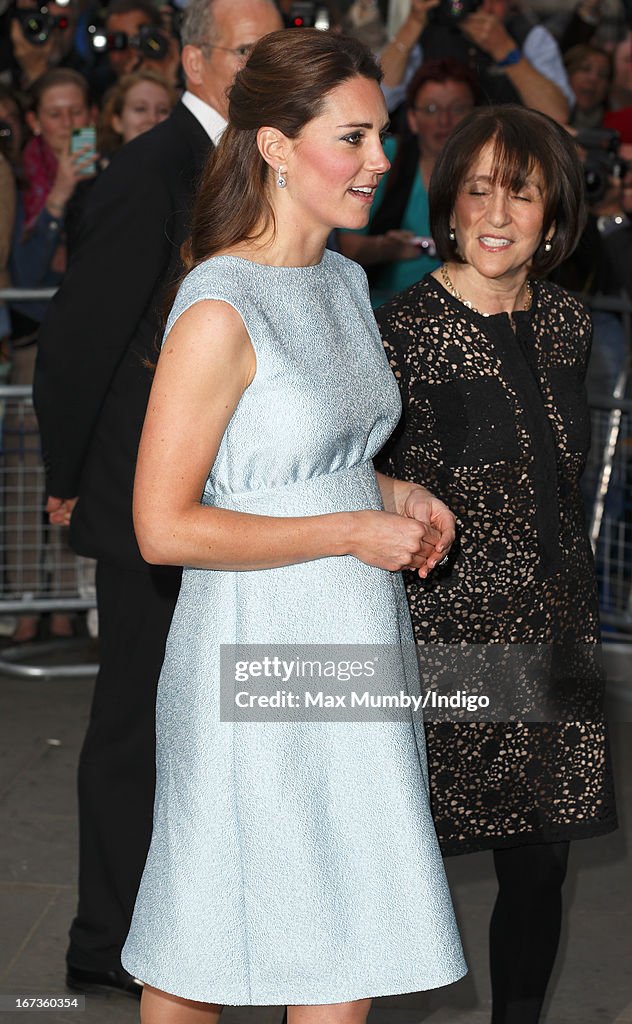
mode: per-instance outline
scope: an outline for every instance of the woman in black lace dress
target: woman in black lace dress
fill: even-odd
[[[443,646],[423,652],[429,663],[450,644],[460,645],[457,664],[465,665],[472,645],[525,645],[515,651],[516,691],[507,716],[493,714],[501,684],[494,672],[489,646],[489,721],[431,722],[426,726],[436,828],[446,855],[493,849],[499,889],[490,936],[494,1024],[532,1024],[538,1020],[560,937],[561,896],[570,840],[600,835],[616,827],[606,728],[601,711],[602,679],[595,656],[600,638],[592,558],[578,485],[587,449],[589,422],[582,383],[590,346],[590,317],[579,302],[542,278],[572,251],[584,223],[582,172],[569,135],[543,115],[517,106],[476,110],[453,132],[434,170],[429,192],[431,230],[444,265],[376,311],[386,348],[401,389],[404,412],[398,435],[385,455],[393,475],[423,482],[451,507],[459,522],[460,546],[447,567],[424,582],[408,573],[407,590],[418,643]],[[519,721],[521,672],[531,653],[548,666],[541,687],[557,704],[553,714],[532,709],[529,721]],[[458,685],[467,687],[468,675],[462,672]]]

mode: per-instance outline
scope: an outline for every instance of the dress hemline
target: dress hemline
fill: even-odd
[[[221,998],[198,993],[194,995],[180,991],[174,991],[174,986],[165,987],[158,982],[150,980],[148,976],[143,977],[144,972],[139,972],[131,969],[131,963],[123,964],[134,977],[153,988],[178,998],[224,1006],[300,1006],[335,1005],[341,1003],[392,996],[397,996],[435,990],[453,984],[466,976],[469,968],[464,964],[463,969],[432,983],[425,982],[420,984],[419,980],[402,981],[388,985],[378,987],[369,991],[364,988],[357,992],[340,992],[328,995],[304,997],[292,995],[289,999],[281,994],[263,993],[256,999],[251,996],[237,999],[234,995],[229,998]]]
[[[462,840],[452,840],[448,842],[439,841],[443,858],[496,849],[596,838],[611,833],[619,828],[618,818],[615,816],[598,823],[591,822],[584,825],[578,824],[551,829],[518,833],[511,836],[469,837]]]

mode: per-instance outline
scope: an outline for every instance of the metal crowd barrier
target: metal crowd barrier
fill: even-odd
[[[625,338],[625,351],[622,363],[615,371],[611,393],[606,396],[590,395],[592,432],[591,447],[584,482],[584,493],[588,500],[590,537],[595,556],[600,598],[601,619],[606,639],[632,641],[632,398],[630,394],[632,359],[632,302],[626,298],[597,296],[587,300],[593,309],[620,315]]]
[[[18,616],[87,611],[95,607],[94,563],[73,553],[68,545],[66,528],[49,526],[44,510],[46,490],[37,425],[32,404],[31,388],[27,386],[1,386],[0,391],[0,488],[2,495],[0,510],[0,616]],[[0,671],[27,677],[85,676],[96,674],[97,667],[94,663],[74,662],[72,655],[85,648],[87,640],[78,638],[44,643],[27,643],[10,646],[0,653]],[[48,664],[51,657],[60,664]]]
[[[592,463],[597,472],[593,476],[594,498],[590,528],[595,557],[600,597],[601,618],[606,637],[626,639],[632,642],[632,399],[612,399],[595,400],[591,409],[592,429]]]
[[[73,553],[68,546],[68,529],[50,526],[44,511],[46,488],[37,424],[32,402],[31,386],[3,385],[0,391],[0,615],[5,621],[15,616],[86,612],[95,608],[94,563]],[[87,637],[10,645],[0,652],[0,672],[25,677],[93,676],[99,667],[92,661],[80,660],[86,649]],[[24,289],[8,288],[0,291],[0,300],[12,301],[49,300],[55,289]]]

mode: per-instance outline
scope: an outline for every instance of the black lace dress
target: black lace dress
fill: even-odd
[[[549,721],[428,722],[426,727],[435,826],[446,854],[600,835],[617,827],[606,726],[601,712],[603,681],[596,659],[580,652],[594,651],[599,638],[598,606],[592,559],[578,484],[589,441],[589,418],[582,384],[590,345],[590,318],[578,301],[551,283],[534,281],[532,309],[514,314],[515,332],[507,315],[481,316],[450,295],[435,278],[428,276],[376,311],[386,350],[401,389],[404,414],[380,466],[394,476],[424,484],[449,505],[458,520],[459,542],[448,568],[425,581],[407,572],[407,592],[418,643],[429,645],[522,644],[556,646],[564,651],[564,685],[571,688],[578,714]]]

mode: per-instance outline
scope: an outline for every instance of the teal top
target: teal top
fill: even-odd
[[[416,259],[394,261],[382,267],[378,272],[371,288],[371,304],[376,308],[394,295],[420,280],[426,274],[437,268],[441,264],[438,259],[423,253]],[[430,236],[429,220],[428,195],[418,167],[400,228],[411,231],[416,236]],[[378,186],[367,226],[356,233],[368,234],[370,225],[384,198],[390,171],[382,177]],[[383,150],[392,164],[397,153],[398,140],[393,137],[386,140]]]

